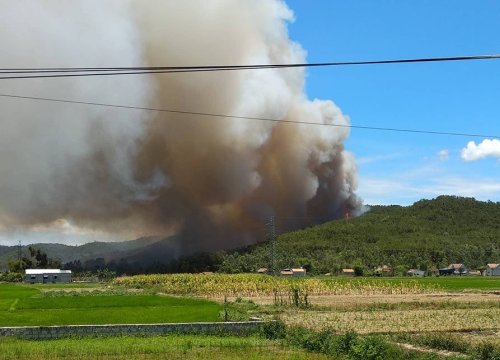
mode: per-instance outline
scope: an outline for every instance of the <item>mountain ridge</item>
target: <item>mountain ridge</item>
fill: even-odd
[[[82,262],[101,259],[99,267],[105,265],[122,272],[192,272],[203,271],[250,272],[262,267],[268,267],[272,263],[270,254],[274,252],[276,268],[304,266],[314,273],[338,272],[343,267],[360,267],[368,269],[383,265],[429,269],[447,265],[453,262],[464,262],[473,267],[480,267],[488,262],[500,262],[500,203],[453,196],[440,196],[434,199],[418,201],[409,206],[389,205],[372,205],[369,211],[355,218],[336,220],[279,235],[274,245],[275,249],[271,253],[271,244],[267,241],[236,249],[231,249],[210,253],[206,252],[180,256],[178,247],[180,242],[178,237],[145,237],[130,241],[114,243],[96,242],[75,246],[56,244],[32,244],[44,251],[52,258],[59,258],[65,263],[77,260]],[[17,258],[17,247],[0,246],[0,269],[6,269],[8,258]],[[123,266],[117,266],[121,261]]]

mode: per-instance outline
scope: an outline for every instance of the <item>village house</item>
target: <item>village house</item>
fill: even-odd
[[[469,272],[468,271],[467,267],[462,263],[454,263],[456,264],[451,264],[446,268],[439,269],[439,275],[465,275]]]
[[[380,266],[375,269],[374,268],[374,273],[380,275],[387,275],[391,273],[392,269],[387,265],[382,265],[384,266]]]
[[[257,270],[256,272],[260,274],[267,274],[268,272],[268,268],[263,267],[258,269]]]
[[[49,269],[25,269],[25,282],[33,284],[38,283],[69,283],[73,280],[71,279],[72,274],[71,270]]]
[[[346,268],[342,269],[341,275],[343,275],[354,276],[355,274],[355,270],[351,268]]]
[[[426,273],[425,271],[417,269],[411,269],[407,271],[407,276],[424,277]]]
[[[305,276],[306,274],[306,270],[303,268],[293,268],[291,269],[287,268],[280,271],[280,275],[285,276]]]
[[[496,264],[490,263],[492,264],[487,264],[487,267],[483,274],[486,276],[500,276],[500,264]]]

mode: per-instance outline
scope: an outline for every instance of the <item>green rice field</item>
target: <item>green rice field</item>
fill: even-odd
[[[120,337],[72,338],[46,341],[24,340],[9,338],[0,338],[0,360],[10,360],[69,359],[73,360],[102,359],[139,359],[143,360],[162,359],[220,359],[273,360],[277,359],[312,360],[329,359],[326,355],[310,353],[305,351],[288,347],[279,342],[267,340],[259,337],[224,337],[193,335],[171,335],[167,336],[147,337]]]
[[[218,321],[222,305],[210,301],[155,295],[123,295],[83,293],[76,295],[44,297],[42,292],[38,288],[24,285],[16,285],[0,284],[0,326],[28,326],[98,324],[164,323],[169,322],[205,322]]]

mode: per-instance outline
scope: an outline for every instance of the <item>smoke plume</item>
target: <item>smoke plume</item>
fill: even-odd
[[[284,229],[290,229],[343,216],[356,211],[361,203],[354,193],[357,185],[355,160],[344,148],[349,128],[224,118],[0,98],[0,227],[7,229],[46,226],[61,221],[91,231],[99,230],[129,238],[141,235],[179,232],[183,251],[239,246],[261,240],[266,219],[275,215]],[[306,62],[305,50],[288,38],[287,23],[293,20],[293,14],[281,0],[187,0],[183,1],[97,0],[74,1],[54,0],[0,0],[1,67],[71,67],[174,66],[297,63]],[[302,68],[219,72],[22,80],[0,80],[0,92],[5,93],[188,111],[283,119],[303,122],[348,125],[349,121],[332,101],[308,100],[304,90],[305,74]]]

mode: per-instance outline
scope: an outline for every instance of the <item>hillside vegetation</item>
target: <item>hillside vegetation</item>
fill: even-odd
[[[293,232],[280,235],[275,242],[273,250],[269,242],[228,254],[223,259],[220,270],[227,272],[252,271],[262,266],[271,266],[273,256],[276,269],[303,266],[313,273],[335,273],[346,267],[359,267],[366,271],[385,264],[400,272],[410,268],[432,269],[463,261],[469,268],[482,268],[488,263],[500,261],[500,203],[475,201],[475,199],[450,196],[441,196],[432,200],[421,200],[409,207],[395,206],[374,206],[362,216],[351,219],[334,221]]]

